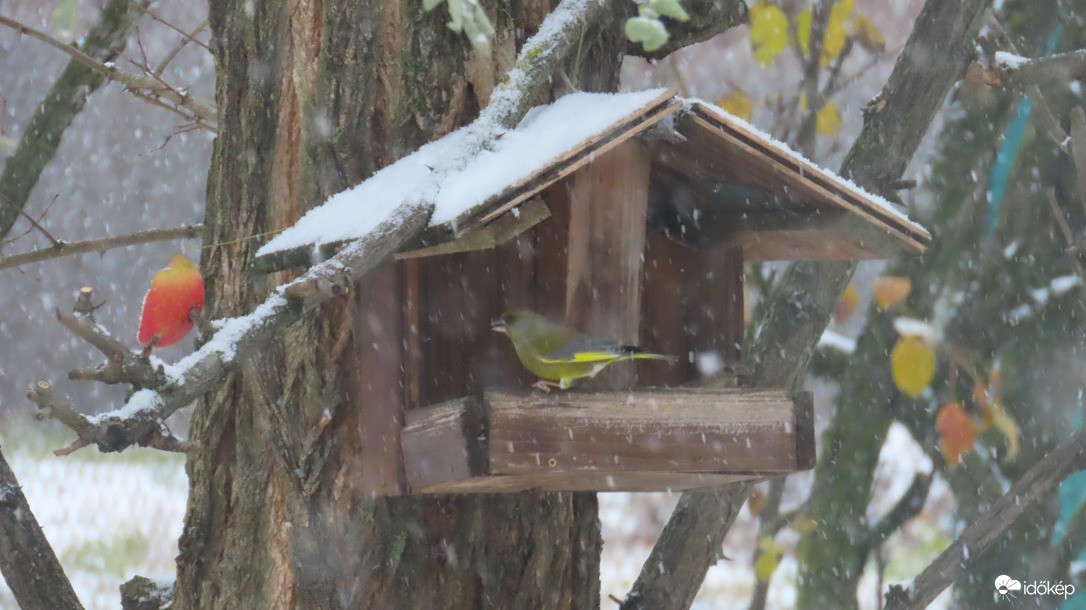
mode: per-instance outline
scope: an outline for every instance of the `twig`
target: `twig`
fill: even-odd
[[[5,159],[3,172],[0,176],[0,192],[13,207],[21,209],[26,206],[29,196],[45,168],[55,156],[65,131],[85,106],[88,97],[105,82],[102,76],[72,59],[38,105],[26,126],[17,150]],[[102,10],[98,20],[90,29],[84,38],[83,49],[85,54],[99,61],[109,61],[116,57],[124,45],[136,13],[130,6],[130,0],[109,0]],[[0,210],[0,240],[9,233],[18,216],[5,208]]]
[[[210,50],[205,44],[194,37],[208,27],[209,22],[206,19],[198,25],[191,35],[182,32],[183,37],[181,41],[169,52],[154,70],[154,74],[161,75],[177,55],[187,46],[188,42],[192,42],[201,46],[210,52]]]
[[[134,245],[179,239],[197,239],[202,235],[203,226],[198,224],[166,229],[155,229],[117,236],[74,242],[54,241],[54,245],[50,247],[12,255],[0,258],[0,270],[71,255],[93,252],[102,253],[112,249]]]
[[[1013,485],[1010,490],[992,505],[991,509],[968,526],[954,542],[916,577],[908,588],[893,587],[888,592],[886,610],[923,609],[948,586],[966,571],[987,548],[1000,537],[1031,504],[1050,491],[1072,472],[1086,467],[1086,429],[1080,429],[1040,460]]]
[[[918,515],[921,511],[927,499],[934,476],[934,471],[926,473],[917,473],[907,491],[898,501],[890,512],[872,528],[859,546],[864,549],[864,556],[859,559],[860,563],[866,562],[866,554],[873,548],[877,548],[887,538],[904,524]]]
[[[103,63],[93,58],[74,47],[66,44],[41,31],[6,17],[0,16],[0,24],[43,42],[67,54],[74,60],[111,80],[119,82],[133,90],[149,90],[172,104],[163,106],[188,120],[199,119],[210,130],[215,131],[212,127],[217,122],[217,112],[214,107],[172,87],[163,87],[158,79],[150,75],[138,75],[121,70],[111,63]]]
[[[84,610],[53,550],[34,516],[15,475],[1,453],[0,455],[0,569],[19,607],[25,610]]]
[[[33,228],[37,229],[41,233],[52,243],[54,247],[60,245],[59,241],[36,220],[23,209],[9,203],[0,196],[0,206],[4,206],[12,208],[29,221]],[[52,201],[42,214],[42,219],[52,205]],[[58,197],[53,197],[54,202]]]
[[[134,0],[130,0],[142,13],[180,34],[184,39],[200,46],[210,52],[208,45],[195,38],[195,34],[190,34],[178,27],[158,16],[147,7],[139,3]],[[206,18],[194,31],[199,34],[208,24]]]

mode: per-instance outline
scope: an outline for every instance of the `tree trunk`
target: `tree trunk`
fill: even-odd
[[[376,272],[348,295],[338,298],[285,333],[280,350],[250,359],[239,374],[197,406],[190,435],[201,448],[189,458],[190,498],[180,547],[175,602],[177,608],[598,608],[599,527],[595,494],[538,494],[371,498],[364,483],[364,452],[388,450],[364,435],[358,405],[371,400],[402,404],[400,389],[373,387],[375,367],[397,367],[398,345],[381,345],[382,333],[402,322],[400,306],[373,309],[372,293],[398,288],[395,274]],[[245,314],[283,277],[258,278],[245,272],[261,240],[246,238],[289,226],[308,208],[475,117],[526,36],[532,34],[551,6],[539,0],[488,10],[496,29],[491,57],[482,57],[448,27],[445,6],[426,14],[419,1],[285,0],[262,2],[212,0],[210,12],[220,126],[210,169],[202,267],[207,283],[207,309],[212,318]],[[584,90],[614,90],[622,53],[622,18],[618,14],[598,32],[585,33],[585,48],[567,75]]]

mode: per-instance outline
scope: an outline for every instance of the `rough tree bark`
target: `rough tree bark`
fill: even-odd
[[[598,608],[599,528],[594,494],[547,494],[371,499],[358,490],[360,424],[356,410],[345,408],[365,386],[360,354],[371,344],[341,338],[362,333],[351,318],[361,289],[323,305],[319,317],[296,324],[284,335],[281,349],[250,357],[238,375],[200,404],[192,420],[191,437],[201,448],[189,458],[190,498],[178,561],[175,608],[349,608],[440,607]],[[418,2],[286,1],[257,3],[225,0],[210,3],[220,120],[209,181],[204,243],[222,244],[206,250],[201,263],[207,282],[207,309],[214,318],[248,312],[280,277],[257,280],[244,272],[257,246],[235,239],[287,226],[307,208],[474,117],[515,57],[515,49],[551,8],[547,2],[526,2],[488,12],[497,29],[492,57],[481,59],[459,35],[448,30],[444,10],[426,14]],[[585,90],[614,90],[624,46],[621,11],[614,11],[596,31],[584,32],[584,46],[565,74]],[[381,282],[380,271],[362,282]]]

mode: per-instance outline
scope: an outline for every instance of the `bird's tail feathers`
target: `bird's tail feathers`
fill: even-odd
[[[623,346],[621,350],[633,359],[647,359],[664,360],[673,363],[679,362],[679,358],[676,356],[667,355],[648,352],[639,347],[633,346]]]

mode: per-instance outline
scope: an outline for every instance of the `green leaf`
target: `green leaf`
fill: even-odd
[[[653,51],[660,48],[667,42],[669,35],[663,23],[658,20],[641,17],[633,17],[626,22],[625,31],[629,40],[635,43],[641,43],[646,51]]]
[[[445,0],[423,0],[423,6],[425,11],[431,11],[442,3]]]
[[[663,15],[681,21],[687,21],[690,17],[688,13],[682,8],[680,0],[653,0],[646,5]]]
[[[59,37],[66,39],[70,39],[78,17],[78,8],[76,0],[60,0],[57,4],[51,16],[51,20],[54,30]]]

